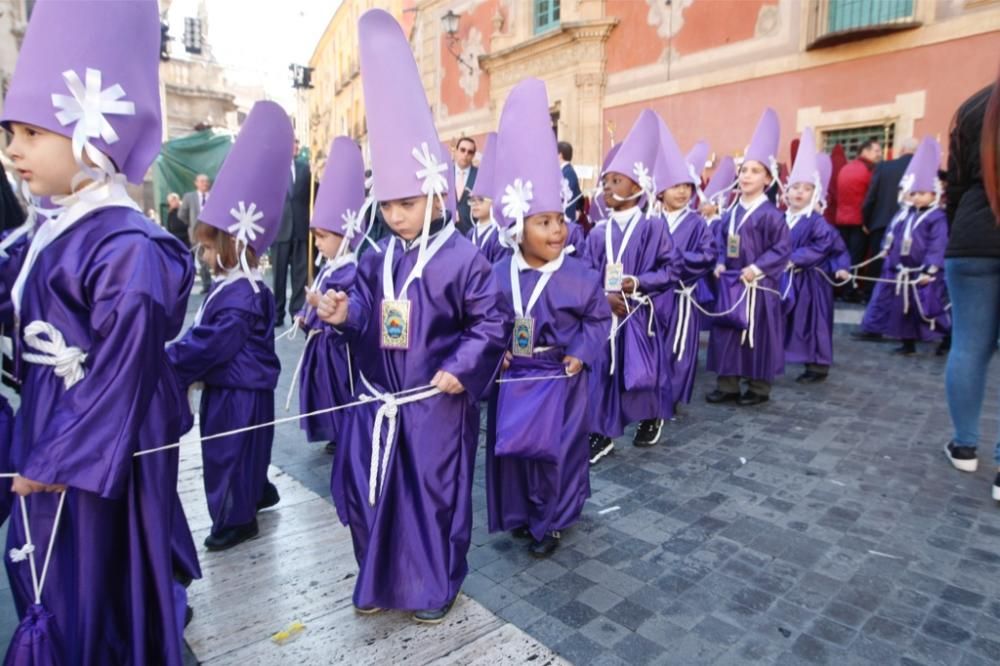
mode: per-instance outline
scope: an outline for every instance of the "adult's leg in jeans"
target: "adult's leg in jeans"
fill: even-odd
[[[287,283],[291,246],[291,242],[279,242],[272,245],[273,272],[273,284],[275,301],[276,321],[280,322],[284,320],[285,314]]]
[[[948,358],[946,370],[946,394],[954,431],[954,443],[963,446],[977,447],[980,432],[979,423],[985,391],[985,382],[989,361],[996,347],[1000,324],[1000,258],[954,258],[946,260],[946,280],[952,304],[952,348]]]

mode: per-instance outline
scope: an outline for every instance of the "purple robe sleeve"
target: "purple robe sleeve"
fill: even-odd
[[[228,363],[245,344],[251,333],[253,315],[242,310],[228,308],[213,314],[209,322],[193,326],[188,330],[182,338],[167,348],[168,357],[184,387],[186,387],[202,379],[212,370]]]
[[[835,273],[841,270],[850,270],[851,264],[851,258],[843,239],[839,232],[831,225],[827,224],[831,237],[831,244],[829,264],[829,272]]]
[[[51,406],[51,415],[20,471],[23,476],[44,483],[66,485],[109,498],[120,497],[125,491],[132,468],[132,454],[138,449],[140,431],[160,379],[166,338],[171,322],[165,299],[173,299],[179,285],[170,283],[164,276],[175,275],[175,268],[163,265],[169,260],[156,243],[125,235],[98,250],[87,274],[82,277],[91,306],[87,323],[91,340],[87,353],[85,377]],[[182,272],[189,288],[194,273],[190,264]]]
[[[665,292],[677,281],[675,273],[681,262],[681,255],[673,242],[666,224],[658,221],[649,220],[647,223],[652,227],[652,233],[647,237],[648,247],[643,248],[643,252],[652,252],[654,256],[653,265],[650,269],[642,272],[636,276],[639,282],[639,290],[644,294],[653,295]]]
[[[478,397],[486,393],[496,376],[511,334],[514,315],[512,307],[503,296],[493,273],[491,264],[481,255],[477,254],[465,276],[462,334],[452,355],[441,364],[441,369],[455,376],[471,396]]]
[[[763,226],[761,237],[764,244],[763,250],[752,263],[765,274],[777,279],[783,273],[787,266],[791,252],[789,230],[782,213],[773,207],[759,215],[757,220],[752,221]]]
[[[600,284],[598,276],[588,271],[587,275],[594,279],[590,285],[581,285],[581,290],[586,296],[586,300],[581,306],[577,314],[580,321],[580,330],[566,350],[567,355],[578,358],[588,367],[593,367],[603,356],[605,352],[605,344],[611,324],[611,310]]]
[[[948,239],[948,228],[946,215],[942,209],[934,213],[928,221],[929,227],[927,233],[927,248],[924,262],[927,272],[934,273],[944,271],[944,257]]]
[[[819,265],[828,255],[832,247],[832,238],[828,230],[830,226],[822,219],[813,218],[809,220],[804,220],[799,223],[811,223],[812,226],[803,244],[792,250],[790,260],[798,268],[807,269]]]
[[[14,326],[14,312],[11,294],[15,282],[22,266],[29,244],[27,237],[22,237],[6,250],[6,256],[0,256],[0,325],[9,330]]]
[[[700,279],[714,269],[717,261],[716,241],[712,232],[699,218],[697,222],[701,227],[693,232],[696,236],[696,241],[693,248],[682,252],[682,257],[680,274],[681,280],[687,284],[691,284]]]

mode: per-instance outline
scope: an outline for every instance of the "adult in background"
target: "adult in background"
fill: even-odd
[[[979,425],[989,362],[996,348],[1000,326],[1000,181],[998,158],[1000,149],[1000,81],[1000,76],[994,84],[976,93],[960,106],[953,120],[949,138],[947,190],[947,210],[951,233],[945,256],[945,273],[952,304],[952,344],[946,368],[946,394],[955,435],[944,450],[953,466],[960,471],[975,472],[978,466],[977,451],[980,435]],[[1000,476],[998,472],[992,488],[992,498],[1000,501]],[[995,462],[1000,466],[1000,447],[995,448]]]
[[[308,163],[297,158],[301,146],[296,139],[287,175],[289,182],[280,229],[271,250],[277,328],[284,325],[286,310],[292,318],[305,304],[305,289],[308,277],[309,210],[311,173]],[[289,272],[291,276],[291,298],[287,295]]]
[[[469,137],[462,137],[457,142],[454,154],[454,183],[457,202],[458,218],[456,229],[466,236],[473,226],[469,198],[478,173],[478,168],[472,164],[477,152],[477,146],[475,140]]]
[[[564,212],[566,217],[572,221],[577,221],[584,208],[584,203],[578,177],[572,164],[573,148],[571,144],[561,140],[557,145],[562,176],[570,192],[569,203]]]
[[[195,190],[184,194],[177,214],[187,227],[188,238],[186,242],[187,247],[195,246],[194,230],[198,223],[198,219],[202,209],[208,200],[212,183],[207,174],[198,174],[194,181]],[[200,262],[199,273],[201,285],[200,293],[207,293],[211,284],[211,274],[208,266]]]
[[[836,223],[850,255],[852,266],[864,260],[868,242],[863,226],[863,213],[862,209],[875,166],[881,160],[882,152],[881,144],[876,139],[869,139],[862,144],[856,157],[842,168],[837,177],[837,206]],[[845,300],[857,302],[862,301],[862,295],[858,289],[851,287],[845,294]]]
[[[167,207],[168,205],[167,217],[165,226],[168,232],[174,236],[179,240],[187,247],[191,247],[187,224],[180,218],[181,198],[177,193],[172,192],[167,195]]]

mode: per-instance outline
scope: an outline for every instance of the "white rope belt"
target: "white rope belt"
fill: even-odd
[[[35,320],[24,329],[24,344],[40,353],[25,353],[21,356],[26,362],[53,367],[55,374],[62,379],[67,390],[84,378],[85,374],[84,364],[88,354],[78,347],[67,345],[60,331],[47,322]]]
[[[435,387],[414,389],[413,395],[400,396],[399,394],[381,393],[374,388],[361,373],[360,378],[365,387],[372,395],[362,394],[360,398],[367,401],[378,400],[382,402],[376,413],[373,428],[369,483],[369,505],[374,506],[382,488],[377,484],[380,476],[384,485],[386,469],[397,426],[398,411],[400,406],[420,401],[440,394],[441,390]],[[387,426],[384,448],[382,442],[382,427],[384,422]]]
[[[617,336],[628,320],[644,306],[649,306],[649,321],[647,325],[647,335],[652,338],[655,334],[655,308],[652,300],[648,295],[637,292],[629,295],[622,293],[628,314],[619,322],[617,315],[612,312],[611,331],[609,337],[611,360],[609,371],[609,375],[615,375],[616,365]],[[638,304],[633,308],[629,308],[628,304],[630,299]]]
[[[681,288],[674,292],[679,295],[678,304],[680,311],[675,330],[673,345],[673,353],[679,361],[683,359],[686,349],[686,342],[689,332],[692,315],[692,304],[694,300],[693,295],[696,285],[685,286],[681,282]]]

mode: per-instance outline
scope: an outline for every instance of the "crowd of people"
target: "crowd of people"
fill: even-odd
[[[31,196],[28,218],[0,242],[0,320],[13,337],[13,363],[4,375],[20,392],[19,411],[0,410],[0,461],[13,481],[0,503],[8,527],[8,575],[21,623],[9,647],[7,663],[27,663],[45,649],[51,662],[181,664],[183,630],[192,617],[185,588],[201,575],[196,548],[177,493],[178,447],[200,443],[211,529],[204,548],[222,552],[258,535],[257,513],[281,502],[267,475],[275,424],[276,336],[306,339],[296,372],[303,430],[334,454],[330,490],[339,518],[350,530],[359,570],[352,602],[360,616],[395,608],[431,625],[448,616],[468,571],[474,466],[479,444],[481,400],[487,402],[486,473],[488,528],[519,539],[534,557],[548,557],[579,518],[590,493],[590,471],[627,431],[635,447],[655,447],[678,407],[692,399],[701,333],[708,330],[707,369],[718,376],[707,401],[756,407],[772,399],[772,384],[788,363],[803,364],[802,385],[826,380],[833,360],[833,288],[873,282],[863,330],[899,339],[908,354],[917,340],[938,338],[950,328],[949,280],[957,318],[947,386],[958,433],[945,451],[958,469],[974,469],[979,414],[968,397],[982,400],[985,366],[997,339],[1000,280],[995,151],[977,160],[974,146],[996,143],[998,92],[989,88],[960,110],[952,142],[948,205],[956,207],[951,246],[938,174],[941,148],[933,138],[922,139],[907,162],[874,171],[865,192],[842,186],[843,236],[823,217],[833,164],[805,129],[786,178],[778,165],[780,129],[775,111],[765,109],[741,159],[722,158],[705,182],[706,141],[683,153],[665,120],[648,108],[604,159],[587,229],[577,221],[584,202],[571,167],[572,147],[555,142],[544,82],[529,78],[515,85],[477,163],[475,141],[463,138],[453,158],[439,140],[409,42],[390,14],[372,9],[359,18],[361,69],[371,153],[369,175],[357,143],[344,136],[333,140],[311,218],[300,204],[311,192],[286,113],[272,101],[255,104],[213,184],[199,177],[194,193],[173,199],[165,229],[150,222],[127,195],[125,182],[141,182],[161,143],[156,3],[126,3],[115,13],[100,13],[95,0],[61,3],[41,0],[35,6],[0,121],[11,136],[7,152]],[[190,246],[210,281],[193,322],[183,330],[196,269]],[[313,284],[304,288],[305,226],[311,229],[320,260]],[[273,292],[264,281],[260,259],[269,251],[276,271]],[[201,385],[198,436],[186,394]],[[289,272],[291,326],[282,334]],[[876,162],[879,146],[867,144],[861,159]],[[897,196],[891,216],[885,217],[886,191]],[[841,178],[862,180],[861,170],[844,168]],[[881,259],[878,277],[858,273]]]

